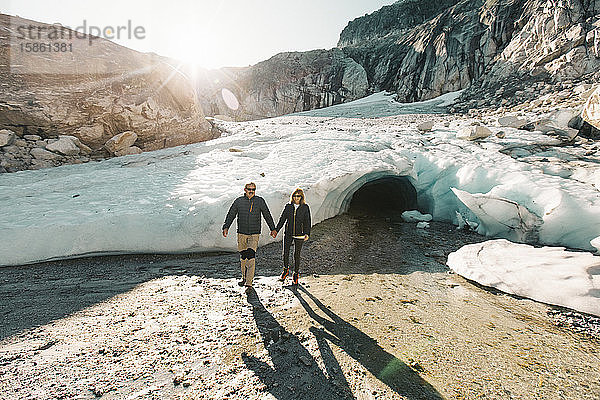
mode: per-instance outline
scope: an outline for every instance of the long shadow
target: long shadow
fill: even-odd
[[[267,350],[273,366],[251,355],[242,354],[242,358],[247,367],[255,373],[274,397],[281,400],[302,399],[355,399],[346,379],[331,349],[322,336],[317,336],[320,352],[324,362],[327,376],[319,367],[309,351],[302,344],[298,337],[286,331],[266,309],[253,289],[247,293],[248,302],[253,306],[253,315],[264,345]]]
[[[311,328],[314,334],[335,344],[341,348],[350,356],[360,363],[378,379],[404,398],[411,399],[444,399],[441,395],[426,381],[416,372],[398,358],[384,350],[375,340],[334,313],[323,304],[305,288],[299,284],[298,289],[291,289],[311,318],[320,324],[322,328]],[[309,304],[299,291],[305,293],[328,318],[319,315]]]
[[[183,275],[206,276],[216,278],[226,278],[237,277],[239,260],[236,254],[189,254],[185,255],[135,255],[94,257],[57,261],[14,267],[0,267],[0,340],[30,328],[44,325],[133,289],[143,283],[166,276]]]

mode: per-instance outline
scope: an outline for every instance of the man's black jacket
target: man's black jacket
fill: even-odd
[[[309,206],[306,204],[300,204],[296,211],[292,203],[287,203],[282,213],[278,223],[275,229],[278,233],[285,223],[285,237],[310,235],[311,223],[311,218]]]
[[[237,215],[237,232],[243,234],[251,235],[252,234],[260,234],[261,230],[261,213],[271,230],[275,230],[275,225],[272,217],[265,200],[261,197],[255,195],[250,200],[245,194],[235,200],[231,206],[228,212],[222,229],[228,229]]]

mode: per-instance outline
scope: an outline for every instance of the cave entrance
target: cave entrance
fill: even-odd
[[[407,177],[389,176],[370,181],[361,186],[353,195],[348,210],[350,214],[358,215],[389,216],[401,213],[408,210],[413,210],[417,209],[417,191]]]

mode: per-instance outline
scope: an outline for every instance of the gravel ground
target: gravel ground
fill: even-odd
[[[600,344],[597,318],[489,290],[450,273],[445,264],[447,254],[463,245],[485,239],[475,234],[456,231],[453,226],[435,222],[426,230],[388,218],[363,218],[343,215],[318,224],[304,250],[301,285],[297,288],[276,281],[280,268],[280,244],[267,245],[259,250],[255,290],[246,293],[235,284],[239,274],[236,254],[148,255],[98,257],[0,269],[0,398],[5,399],[354,399],[541,399],[600,399]]]

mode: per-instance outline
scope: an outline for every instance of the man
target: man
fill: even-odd
[[[237,284],[240,286],[252,287],[255,270],[255,257],[261,230],[261,213],[271,230],[271,235],[274,239],[277,234],[272,216],[264,199],[255,195],[256,189],[256,185],[252,182],[245,185],[245,194],[234,201],[229,210],[222,228],[224,237],[227,237],[229,228],[237,215],[237,234],[238,250],[240,254],[242,280]]]

